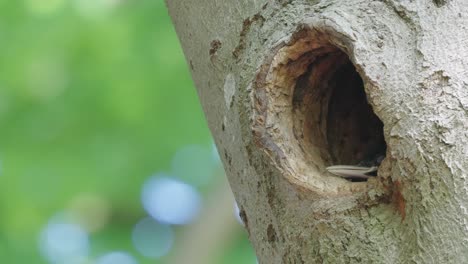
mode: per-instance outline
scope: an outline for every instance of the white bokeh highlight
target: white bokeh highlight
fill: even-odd
[[[235,201],[233,208],[234,206],[234,216],[239,223],[243,226],[244,226],[244,223],[241,217],[240,216],[240,210],[237,203]]]
[[[89,238],[86,231],[78,225],[66,221],[62,221],[53,219],[49,222],[40,235],[40,250],[42,254],[49,262],[54,264],[71,263],[78,263],[86,259],[89,253]]]
[[[132,240],[135,247],[139,253],[146,257],[156,259],[165,256],[169,252],[173,245],[174,241],[174,234],[170,226],[161,224],[157,222],[153,219],[148,217],[142,220],[136,224],[132,232]]]
[[[116,251],[117,252],[112,252],[104,255],[98,258],[95,262],[95,264],[138,264],[138,263],[134,257],[126,252]]]
[[[183,182],[166,176],[162,174],[159,174],[150,178],[144,185],[142,193],[142,202],[145,209],[150,216],[162,223],[178,225],[183,225],[192,222],[199,213],[201,205],[201,197],[195,188]]]

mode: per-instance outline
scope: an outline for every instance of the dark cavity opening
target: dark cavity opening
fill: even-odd
[[[383,124],[373,111],[371,105],[368,103],[362,79],[347,55],[337,48],[326,46],[321,54],[320,49],[302,55],[302,57],[307,56],[310,63],[305,73],[300,76],[296,81],[293,97],[294,133],[306,157],[311,154],[311,160],[318,153],[326,166],[337,165],[347,165],[374,166],[385,157],[386,147],[383,132]]]
[[[350,60],[338,69],[333,76],[330,88],[333,90],[328,108],[329,108],[327,121],[327,137],[332,164],[360,164],[369,166],[372,162],[385,154],[386,146],[383,134],[383,124],[373,111],[367,100],[362,79],[356,71]]]

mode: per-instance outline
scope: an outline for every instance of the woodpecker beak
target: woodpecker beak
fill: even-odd
[[[334,165],[336,166],[331,166],[326,168],[327,171],[337,176],[339,176],[345,178],[352,178],[367,179],[371,177],[369,174],[375,173],[377,171],[378,167],[362,167],[358,166],[342,165]]]

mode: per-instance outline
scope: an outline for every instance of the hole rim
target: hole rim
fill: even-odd
[[[321,155],[311,154],[300,144],[303,133],[294,128],[304,123],[305,117],[295,116],[294,99],[298,78],[306,73],[308,67],[321,56],[336,53],[343,54],[337,57],[338,62],[343,61],[349,61],[353,65],[362,81],[364,88],[366,84],[366,79],[362,77],[361,69],[354,64],[352,50],[345,39],[336,38],[336,32],[331,32],[302,25],[288,43],[283,43],[274,48],[272,54],[260,68],[253,85],[253,117],[252,128],[254,141],[257,146],[261,147],[272,160],[275,165],[289,181],[320,193],[331,194],[346,192],[364,191],[368,182],[355,183],[355,186],[350,186],[348,181],[337,177],[330,177],[325,171],[326,166],[332,163],[317,159],[327,156],[328,150],[322,149]],[[329,140],[321,140],[326,143]],[[316,159],[310,159],[313,155]]]

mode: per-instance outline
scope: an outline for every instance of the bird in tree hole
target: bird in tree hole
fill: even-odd
[[[368,102],[364,87],[363,81],[351,62],[349,62],[337,70],[333,79],[328,84],[333,91],[328,105],[327,128],[326,132],[331,162],[338,165],[331,166],[326,168],[327,171],[337,176],[345,178],[352,181],[364,181],[373,176],[377,176],[377,172],[378,168],[385,157],[386,149],[386,145],[383,132],[383,124]]]
[[[327,167],[326,170],[331,173],[337,176],[352,180],[366,180],[373,176],[377,176],[377,172],[378,168],[385,157],[385,155],[381,153],[377,154],[372,156],[374,157],[362,161],[356,165],[336,165]]]

